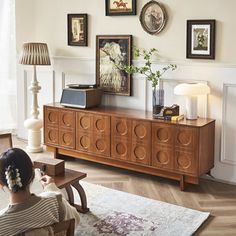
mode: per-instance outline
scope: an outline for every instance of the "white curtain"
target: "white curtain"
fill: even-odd
[[[0,0],[0,132],[8,130],[12,130],[16,128],[16,64],[15,31],[15,0]]]

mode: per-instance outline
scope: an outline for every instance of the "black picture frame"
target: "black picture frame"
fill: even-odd
[[[96,38],[96,81],[97,85],[103,89],[104,93],[117,95],[130,96],[131,94],[131,80],[132,76],[123,70],[122,67],[124,65],[131,65],[132,61],[132,35],[97,35]]]
[[[187,29],[186,58],[197,59],[215,59],[215,32],[216,22],[213,18],[209,20],[187,20]]]
[[[117,1],[111,0],[105,0],[106,11],[105,9],[106,16],[114,16],[131,15],[136,15],[136,0],[115,0]]]
[[[88,46],[88,15],[86,14],[68,14],[67,17],[67,22],[68,30],[67,28],[68,34],[68,45],[73,46]]]
[[[160,33],[164,28],[166,24],[167,20],[167,16],[166,11],[163,5],[156,1],[152,0],[153,1],[150,1],[144,5],[141,11],[139,18],[141,25],[146,32],[152,35]]]

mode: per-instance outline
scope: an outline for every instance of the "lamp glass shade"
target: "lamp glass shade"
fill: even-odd
[[[33,42],[35,43],[24,43],[22,47],[22,50],[20,55],[19,62],[20,64],[29,65],[51,65],[48,48],[46,43],[37,43]]]
[[[209,86],[203,83],[182,83],[178,85],[174,88],[174,93],[177,95],[184,95],[191,96],[204,95],[210,93],[210,89]]]

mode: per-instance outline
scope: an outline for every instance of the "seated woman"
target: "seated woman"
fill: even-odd
[[[22,150],[18,148],[11,148],[0,156],[0,184],[8,189],[10,194],[9,205],[4,209],[0,211],[0,236],[10,236],[14,235],[37,228],[41,228],[52,224],[61,221],[73,218],[75,219],[75,225],[79,224],[79,214],[76,209],[69,204],[62,196],[53,181],[53,179],[48,176],[44,176],[40,179],[44,189],[43,193],[37,196],[30,192],[30,185],[34,178],[34,171],[32,162],[29,156]]]

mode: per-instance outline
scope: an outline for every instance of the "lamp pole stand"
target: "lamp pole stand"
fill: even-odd
[[[186,118],[192,120],[196,119],[198,118],[197,113],[197,96],[186,96]]]
[[[36,71],[36,65],[34,65],[33,76],[33,78],[29,87],[30,92],[31,90],[32,96],[31,113],[31,117],[26,120],[25,119],[24,125],[28,130],[28,140],[27,151],[34,153],[43,151],[43,147],[41,141],[41,129],[43,126],[43,122],[39,117],[38,119],[39,113],[38,99],[37,96],[41,88],[37,80]]]

